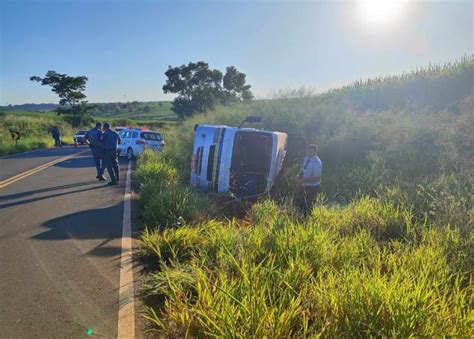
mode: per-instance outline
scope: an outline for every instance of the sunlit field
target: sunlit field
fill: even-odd
[[[108,122],[113,126],[122,126],[148,128],[161,131],[171,128],[175,125],[175,117],[169,115],[169,102],[161,106],[155,104],[157,111],[152,111],[147,115],[133,110],[133,105],[129,106],[130,111],[126,112],[111,113],[102,115],[97,115],[90,118],[90,122],[85,125],[74,128],[68,122],[63,115],[58,116],[55,111],[43,112],[11,111],[0,111],[0,156],[10,154],[44,148],[53,147],[54,143],[50,133],[52,127],[56,125],[60,128],[62,135],[62,141],[66,144],[73,144],[73,135],[80,130],[87,130],[93,127],[94,121],[104,122]],[[10,130],[19,131],[23,134],[16,144],[11,138]],[[141,103],[140,109],[146,108],[147,106]],[[102,104],[106,106],[112,104]],[[127,109],[127,105],[123,109]]]
[[[436,66],[399,76],[369,80],[319,95],[305,91],[284,92],[274,99],[224,107],[187,121],[166,134],[166,150],[159,154],[147,152],[139,159],[136,175],[139,182],[143,230],[139,254],[150,272],[142,288],[152,330],[166,337],[281,337],[442,336],[469,337],[473,335],[474,209],[473,205],[474,103],[473,91],[474,59],[470,56],[454,64]],[[233,203],[224,197],[210,197],[190,190],[187,186],[194,124],[203,122],[237,125],[248,115],[263,116],[261,127],[288,133],[288,153],[283,171],[271,194],[235,217]],[[324,167],[322,179],[323,194],[309,216],[305,217],[294,205],[296,177],[307,143],[318,143]]]
[[[4,155],[37,149],[51,147],[55,144],[50,132],[53,126],[58,126],[62,134],[61,140],[67,144],[72,144],[74,131],[70,125],[60,117],[53,113],[12,112],[0,112],[0,155]],[[22,134],[17,143],[11,139],[10,130],[18,131]]]

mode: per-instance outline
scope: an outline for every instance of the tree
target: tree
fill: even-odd
[[[202,61],[195,63],[191,63],[177,67],[173,67],[169,66],[165,74],[168,78],[163,88],[164,93],[178,93],[172,104],[172,109],[179,117],[183,118],[212,109],[218,104],[227,104],[231,102],[251,99],[250,85],[245,85],[245,74],[237,71],[234,66],[227,67],[225,76],[218,70],[209,68],[208,64]]]
[[[246,75],[238,71],[234,66],[226,67],[226,73],[223,78],[223,85],[225,90],[225,94],[228,96],[229,100],[235,99],[239,100],[243,100],[247,101],[252,99],[253,95],[250,90],[251,85],[246,85]]]
[[[89,120],[87,117],[88,110],[89,111],[95,107],[87,104],[86,97],[84,93],[88,78],[85,76],[79,76],[75,77],[49,70],[43,78],[36,76],[29,77],[31,81],[38,82],[42,85],[46,85],[51,87],[53,92],[57,94],[60,99],[59,103],[60,105],[56,110],[58,114],[65,114],[70,115],[69,119],[73,126],[77,126]]]

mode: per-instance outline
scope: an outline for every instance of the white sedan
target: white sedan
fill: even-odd
[[[87,131],[78,131],[74,136],[74,141],[77,145],[78,144],[84,145],[86,142],[86,137]]]
[[[157,132],[144,129],[134,128],[130,128],[119,131],[119,135],[122,140],[118,146],[119,156],[127,156],[128,159],[131,159],[137,156],[141,153],[148,148],[159,151],[163,148],[164,142],[161,134]]]

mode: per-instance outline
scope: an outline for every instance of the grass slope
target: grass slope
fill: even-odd
[[[96,117],[119,119],[130,119],[144,121],[164,121],[175,120],[175,116],[171,109],[171,102],[138,102],[116,103],[108,103],[96,104],[97,108],[93,111]]]
[[[187,121],[167,136],[166,151],[161,154],[146,152],[139,161],[137,175],[140,186],[145,230],[141,238],[140,254],[149,266],[150,272],[144,284],[143,295],[149,307],[147,316],[155,331],[165,337],[292,337],[445,336],[468,337],[473,336],[474,209],[473,205],[474,103],[473,90],[474,58],[470,57],[453,64],[431,67],[401,76],[372,80],[316,96],[305,93],[288,93],[278,99],[224,107]],[[237,125],[247,114],[264,116],[263,127],[287,132],[290,137],[285,167],[271,197],[254,205],[242,219],[229,217],[229,203],[191,191],[187,187],[190,155],[194,124],[204,122]],[[293,204],[297,185],[294,179],[308,142],[318,142],[324,167],[323,178],[324,195],[307,218]]]
[[[135,101],[131,102],[99,103],[92,103],[95,107],[91,112],[96,117],[117,119],[124,118],[138,120],[156,121],[157,120],[175,120],[175,116],[171,109],[171,102],[166,101],[156,102],[140,102]],[[55,104],[24,104],[22,105],[18,105],[0,106],[0,111],[5,111],[13,114],[17,113],[22,114],[26,112],[51,112],[56,109],[59,105]]]
[[[49,133],[52,127],[55,125],[59,126],[63,136],[63,141],[67,143],[72,143],[74,132],[83,129],[87,129],[92,126],[87,126],[79,127],[74,129],[65,121],[63,116],[59,116],[53,111],[40,112],[26,111],[21,111],[17,109],[12,111],[6,110],[0,112],[0,155],[12,154],[25,151],[53,146],[54,142]],[[145,127],[162,130],[174,125],[175,117],[172,111],[170,102],[132,102],[130,103],[117,103],[99,104],[94,116],[94,120],[99,121],[108,121],[114,126]],[[24,133],[17,145],[11,139],[9,129],[21,131]],[[50,107],[47,105],[18,105],[21,107],[26,106],[32,109],[37,106],[42,107]]]
[[[53,126],[58,126],[62,134],[61,140],[66,143],[72,143],[74,132],[70,125],[54,113],[12,112],[0,112],[0,155],[5,155],[42,148],[51,147],[55,144],[51,136],[50,132]],[[11,140],[10,129],[22,132],[23,134],[17,144]]]

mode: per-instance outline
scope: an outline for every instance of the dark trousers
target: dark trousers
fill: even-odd
[[[53,137],[55,141],[55,147],[62,147],[61,140],[60,141],[60,136],[53,136]]]
[[[320,191],[321,191],[321,186],[319,185],[317,186],[303,186],[302,189],[302,202],[305,213],[309,213],[311,210],[313,206],[315,199]]]
[[[91,146],[91,149],[93,157],[97,172],[97,176],[102,176],[104,172],[105,168],[103,159],[104,155],[104,153],[103,149],[97,147]]]
[[[105,163],[106,168],[111,180],[111,182],[115,182],[118,181],[119,177],[119,169],[117,157],[117,151],[115,150],[105,150],[103,160]]]

